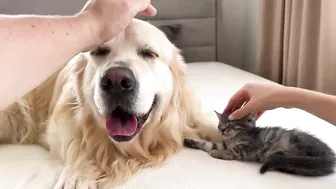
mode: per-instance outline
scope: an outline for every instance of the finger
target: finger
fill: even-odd
[[[156,8],[152,5],[151,4],[147,7],[148,8],[143,11],[139,12],[139,14],[146,16],[154,16],[158,13],[157,12]]]
[[[249,102],[247,101],[243,98],[241,98],[239,102],[238,100],[237,102],[230,111],[230,112],[227,113],[231,113],[241,108],[247,103]]]
[[[247,90],[246,92],[245,88],[242,88],[236,92],[230,99],[227,106],[226,110],[228,110],[228,111],[233,109],[235,105],[236,106],[238,106],[236,105],[243,102],[241,101],[246,101],[243,99],[249,100]]]
[[[232,102],[229,102],[227,106],[224,111],[224,113],[231,113],[241,108],[244,103],[246,102],[245,98],[238,98],[240,99],[236,99]]]
[[[253,107],[253,103],[249,103],[251,102],[247,103],[246,105],[239,109],[231,113],[229,117],[230,120],[234,120],[243,118],[243,117],[252,112],[251,110],[253,109],[250,107]]]
[[[247,91],[243,88],[242,88],[233,95],[229,101],[224,111],[224,113],[231,113],[231,112],[236,110],[236,108],[239,109],[242,105],[245,102],[250,100]]]

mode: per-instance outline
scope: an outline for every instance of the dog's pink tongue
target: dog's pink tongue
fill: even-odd
[[[125,136],[129,136],[133,135],[136,131],[137,127],[137,120],[135,116],[133,115],[124,115],[112,114],[106,118],[106,127],[109,134],[113,136],[118,135]]]

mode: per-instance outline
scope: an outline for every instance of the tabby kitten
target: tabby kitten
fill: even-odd
[[[215,111],[219,120],[218,129],[222,135],[222,142],[218,143],[188,138],[184,138],[184,146],[195,149],[202,150],[209,153],[214,158],[228,160],[232,160],[258,162],[263,164],[260,169],[261,174],[271,170],[306,176],[322,176],[334,173],[335,159],[335,154],[329,146],[320,140],[313,136],[304,132],[295,129],[289,130],[278,127],[256,127],[256,120],[254,114],[248,115],[241,119],[232,121],[228,120],[228,115],[222,114]]]

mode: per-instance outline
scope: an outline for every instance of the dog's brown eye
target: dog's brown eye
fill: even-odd
[[[143,49],[139,50],[138,54],[143,57],[146,58],[155,59],[153,58],[158,58],[158,54],[149,49]]]

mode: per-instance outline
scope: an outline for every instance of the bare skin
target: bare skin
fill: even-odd
[[[233,95],[224,111],[227,113],[231,113],[229,119],[239,119],[252,112],[257,113],[258,118],[266,111],[281,107],[290,108],[296,108],[301,109],[314,115],[336,126],[336,96],[326,94],[301,88],[289,87],[277,84],[248,83]]]
[[[0,15],[0,50],[1,54],[0,71],[0,110],[17,100],[36,87],[54,73],[79,52],[90,50],[90,49],[102,44],[115,36],[127,27],[137,13],[153,17],[156,13],[156,9],[151,5],[149,0],[89,0],[84,9],[76,15],[68,16],[11,15]]]

